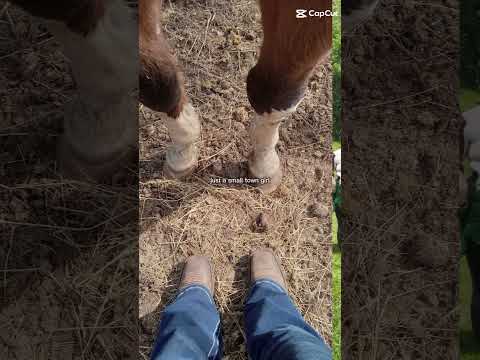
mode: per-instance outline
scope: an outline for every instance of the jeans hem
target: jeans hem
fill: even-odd
[[[287,291],[278,283],[270,279],[266,278],[260,278],[253,283],[250,289],[248,294],[248,298],[250,298],[252,293],[255,289],[257,286],[264,285],[264,284],[269,286],[279,291],[284,294],[288,295]]]
[[[198,289],[205,293],[208,297],[210,301],[215,306],[215,302],[213,297],[209,289],[206,287],[202,285],[198,284],[191,284],[181,289],[178,293],[175,298],[175,301],[181,297],[186,293],[192,290],[197,289]]]

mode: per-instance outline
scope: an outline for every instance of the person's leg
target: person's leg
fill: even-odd
[[[209,263],[207,259],[202,257],[192,257],[187,260],[180,289],[175,301],[164,309],[154,348],[151,355],[152,360],[167,360],[171,359],[180,360],[217,360],[221,358],[222,350],[222,345],[220,323],[220,317],[213,299],[213,282]]]
[[[280,266],[274,254],[267,250],[260,250],[253,254],[251,264],[251,274],[252,286],[245,307],[245,322],[247,338],[247,347],[251,360],[271,360],[275,359],[292,360],[323,360],[332,358],[331,351],[322,338],[312,327],[307,324],[287,293]]]

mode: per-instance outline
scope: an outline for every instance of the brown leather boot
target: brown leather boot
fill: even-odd
[[[268,249],[258,249],[253,252],[251,256],[250,273],[250,280],[251,286],[255,281],[263,279],[266,280],[271,280],[278,284],[287,292],[287,288],[285,278],[282,269],[281,264],[279,260],[275,255],[272,250]]]
[[[186,261],[183,269],[182,278],[179,286],[179,290],[191,285],[201,285],[207,288],[210,292],[213,297],[214,295],[214,279],[213,268],[211,263],[208,257],[202,256],[190,256]]]

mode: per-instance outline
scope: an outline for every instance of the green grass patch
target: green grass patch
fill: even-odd
[[[332,210],[332,240],[333,244],[332,271],[333,327],[333,340],[332,344],[333,356],[333,360],[341,360],[341,253],[339,249],[337,240],[338,226],[338,222],[335,214]],[[337,16],[333,18],[333,33],[332,56],[331,58],[333,71],[333,106],[332,147],[334,151],[341,148],[341,54],[341,16]],[[341,0],[333,0],[333,11],[340,15],[341,11]]]
[[[338,222],[334,212],[332,215],[332,237],[334,245],[332,264],[332,277],[333,281],[332,285],[333,305],[333,360],[341,360],[341,254],[338,248],[337,240]]]
[[[341,16],[333,17],[333,32],[332,55],[331,57],[333,72],[333,139],[340,142],[341,136],[341,61]],[[333,0],[333,11],[340,15],[341,7],[341,0]]]
[[[460,92],[460,108],[462,112],[466,111],[476,106],[480,105],[480,90],[465,89],[461,89]]]

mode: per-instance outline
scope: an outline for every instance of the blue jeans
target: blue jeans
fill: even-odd
[[[331,351],[313,328],[306,323],[288,295],[278,284],[269,280],[259,280],[252,286],[245,307],[245,322],[248,352],[251,360],[332,360]],[[220,327],[220,317],[210,292],[202,286],[192,285],[182,290],[177,296],[174,302],[166,307],[161,320],[157,338],[151,357],[154,360],[219,360],[222,356],[222,341]]]

